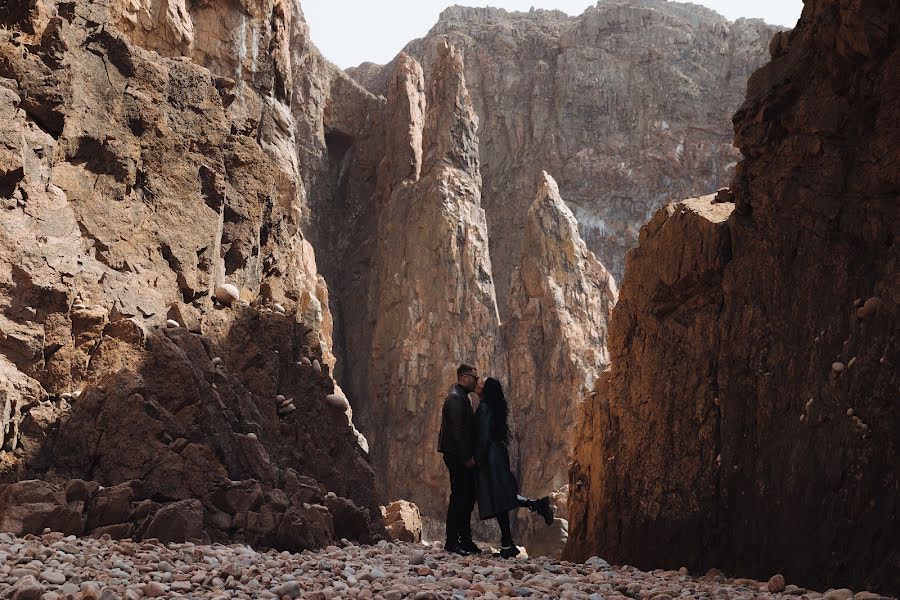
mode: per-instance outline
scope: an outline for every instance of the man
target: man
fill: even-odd
[[[438,450],[442,455],[449,472],[451,490],[446,519],[446,551],[462,555],[479,553],[480,549],[472,540],[470,520],[476,499],[476,476],[474,455],[474,414],[467,394],[474,391],[478,382],[478,372],[474,366],[463,363],[457,369],[457,382],[451,389],[443,404],[441,429],[439,435]]]

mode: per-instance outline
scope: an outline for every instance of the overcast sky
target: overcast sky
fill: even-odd
[[[587,7],[596,4],[595,0],[318,0],[302,0],[301,5],[310,26],[312,39],[325,57],[344,69],[366,61],[388,63],[409,41],[424,36],[437,20],[440,13],[445,7],[455,4],[474,6],[493,6],[511,10],[528,11],[531,7],[562,10],[571,15],[581,14]],[[762,18],[770,23],[793,28],[802,10],[802,0],[695,0],[696,3],[710,7],[731,20],[743,17]]]

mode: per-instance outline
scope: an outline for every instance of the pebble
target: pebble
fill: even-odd
[[[231,306],[232,304],[240,299],[240,294],[238,288],[231,284],[224,284],[217,287],[215,291],[215,297],[222,305]]]
[[[341,410],[346,410],[349,406],[349,401],[343,395],[339,394],[329,394],[326,398],[329,404]]]
[[[312,366],[314,370],[318,373],[322,373],[322,368],[320,363],[317,358],[312,361]]]
[[[837,373],[838,373],[842,372],[845,368],[845,367],[844,363],[840,362],[834,362],[832,365],[832,370]]]
[[[162,544],[124,540],[78,538],[51,532],[23,539],[0,533],[0,590],[12,590],[0,595],[17,600],[121,600],[185,598],[210,600],[291,599],[327,600],[349,598],[358,600],[461,599],[557,598],[575,600],[771,600],[771,593],[784,593],[802,600],[879,600],[878,595],[844,589],[830,590],[823,595],[785,584],[784,577],[776,574],[768,583],[747,579],[730,579],[714,568],[701,577],[692,578],[686,569],[645,572],[629,566],[617,567],[596,556],[580,565],[541,557],[512,560],[494,559],[488,555],[465,557],[445,554],[440,546],[381,542],[371,547],[344,540],[317,552],[294,553],[272,550],[257,550],[242,544]]]
[[[769,579],[766,587],[769,592],[776,593],[781,592],[785,590],[786,584],[784,576],[780,574],[776,574]]]
[[[312,363],[309,358],[305,357],[301,357],[300,363],[304,366],[311,366]]]

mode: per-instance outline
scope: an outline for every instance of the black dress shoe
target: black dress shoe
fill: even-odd
[[[460,556],[468,556],[471,554],[458,544],[456,545],[445,546],[445,551],[449,553],[456,554]]]
[[[477,555],[482,553],[482,549],[471,540],[460,542],[459,547],[461,548],[469,554]]]
[[[504,559],[517,557],[520,553],[518,547],[514,545],[507,547],[503,547],[498,554],[499,557]]]

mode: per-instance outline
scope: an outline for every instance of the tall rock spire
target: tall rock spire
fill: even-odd
[[[521,253],[523,260],[520,267],[513,271],[509,297],[510,312],[503,325],[504,338],[509,354],[509,373],[512,393],[510,410],[516,415],[515,438],[520,483],[524,494],[541,495],[565,486],[573,440],[571,435],[582,398],[610,360],[606,348],[607,324],[618,295],[613,278],[580,238],[574,215],[562,200],[555,179],[542,171],[534,200],[527,213]],[[533,546],[531,536],[527,534],[523,540],[527,547]],[[542,532],[545,527],[535,527],[534,532]]]
[[[456,50],[444,43],[435,48],[434,75],[422,114],[421,70],[413,60],[400,60],[392,85],[385,126],[401,133],[389,134],[399,152],[388,152],[380,168],[380,176],[396,180],[380,189],[388,194],[380,199],[376,280],[371,360],[367,405],[359,411],[370,437],[373,460],[382,477],[387,497],[415,500],[427,515],[438,515],[445,508],[448,483],[436,446],[443,400],[456,378],[455,369],[459,362],[474,362],[482,373],[501,374],[504,369],[500,347],[499,324],[489,256],[485,214],[480,205],[476,121],[465,86],[461,61]],[[424,128],[421,177],[416,179],[419,131]],[[396,121],[407,114],[407,122]]]

